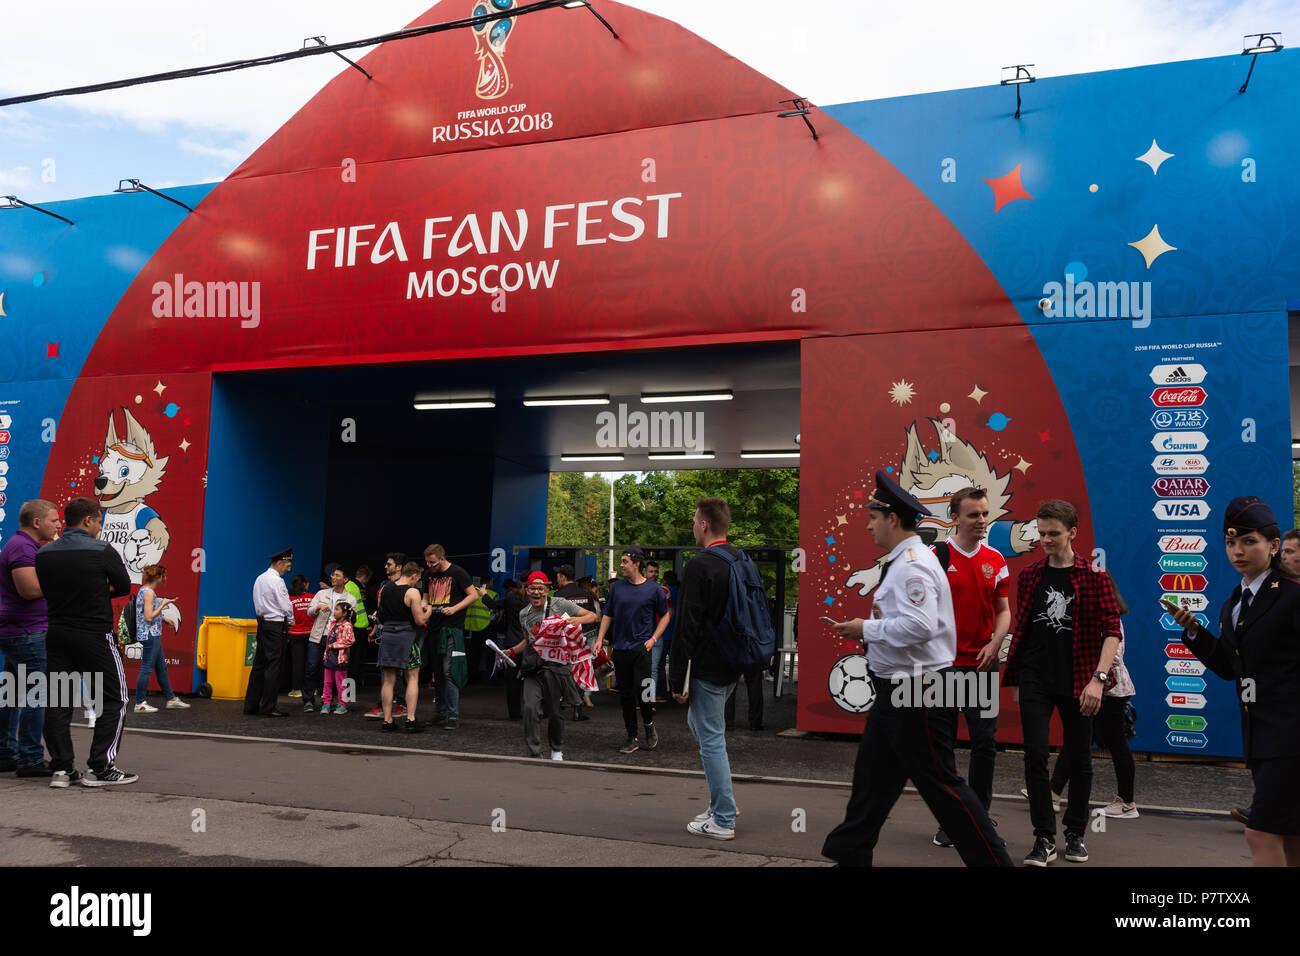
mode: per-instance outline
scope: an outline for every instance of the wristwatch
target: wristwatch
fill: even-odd
[[[1104,687],[1108,687],[1112,682],[1107,672],[1098,671],[1093,675]]]

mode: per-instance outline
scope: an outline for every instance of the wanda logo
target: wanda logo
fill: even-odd
[[[1151,399],[1156,406],[1163,407],[1189,407],[1202,405],[1207,398],[1207,394],[1203,388],[1196,386],[1195,387],[1173,388],[1156,388],[1151,394]]]

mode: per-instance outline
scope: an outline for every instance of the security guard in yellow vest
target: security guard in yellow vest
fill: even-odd
[[[468,657],[468,662],[473,670],[473,665],[480,665],[479,669],[483,670],[485,639],[490,636],[493,612],[484,602],[485,598],[490,601],[496,599],[497,595],[488,580],[484,587],[479,588],[479,596],[466,610],[464,626]]]

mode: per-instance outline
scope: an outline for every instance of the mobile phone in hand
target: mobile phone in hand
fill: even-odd
[[[1180,610],[1179,606],[1162,597],[1159,600],[1161,605],[1167,610],[1172,613],[1175,613]]]
[[[840,623],[826,616],[822,616],[818,619],[828,624],[828,625],[835,626]]]

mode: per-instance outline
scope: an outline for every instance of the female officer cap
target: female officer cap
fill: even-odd
[[[1261,498],[1254,496],[1239,496],[1230,502],[1224,513],[1224,536],[1233,537],[1277,525],[1277,521],[1270,507]]]

